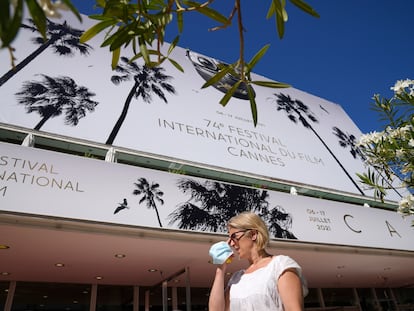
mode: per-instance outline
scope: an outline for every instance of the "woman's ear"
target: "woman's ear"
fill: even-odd
[[[257,238],[257,231],[253,230],[255,231],[252,231],[252,236],[251,234],[252,241],[255,241]]]

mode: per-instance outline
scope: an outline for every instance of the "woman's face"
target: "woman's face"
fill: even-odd
[[[243,229],[231,228],[230,226],[229,231],[229,238],[228,242],[231,247],[238,253],[240,259],[241,258],[245,258],[252,246],[252,240],[248,234],[247,233],[252,230],[250,229]]]

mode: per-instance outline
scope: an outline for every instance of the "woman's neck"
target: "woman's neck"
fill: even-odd
[[[272,256],[273,255],[269,254],[265,251],[261,251],[253,256],[252,257],[250,261],[250,264],[253,266],[257,265],[262,261],[267,258]]]

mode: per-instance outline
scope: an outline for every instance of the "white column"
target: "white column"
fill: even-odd
[[[8,292],[4,309],[4,311],[11,311],[12,309],[13,299],[16,287],[16,281],[10,281]]]
[[[150,292],[148,289],[145,293],[145,311],[149,311],[150,297]]]
[[[92,284],[91,290],[90,303],[90,311],[94,311],[96,310],[97,296],[97,284]]]
[[[321,308],[325,308],[325,304],[323,296],[323,293],[321,288],[317,288],[317,292],[318,298],[320,305]]]
[[[168,311],[168,285],[167,281],[163,281],[162,284],[162,299],[163,311]]]
[[[133,311],[139,311],[139,286],[134,286],[133,289]]]
[[[178,302],[177,287],[175,286],[173,287],[172,288],[172,310],[175,311],[173,310],[178,310]]]
[[[362,310],[362,308],[360,302],[359,296],[356,288],[351,289],[353,290],[354,300],[355,298],[355,303],[359,310],[361,311],[365,311],[366,310]]]
[[[186,267],[185,269],[186,287],[186,311],[191,311],[191,295],[190,278],[190,272],[189,267]]]

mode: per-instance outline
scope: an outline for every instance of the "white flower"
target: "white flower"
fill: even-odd
[[[359,137],[359,142],[356,144],[359,146],[364,146],[377,143],[382,139],[383,133],[384,132],[378,132],[374,131],[367,134],[361,135],[360,139]]]
[[[400,158],[404,156],[405,150],[403,149],[397,149],[396,152],[396,157]]]
[[[409,132],[413,130],[411,129],[413,129],[411,124],[408,124],[400,128],[401,132],[404,133],[404,134]]]
[[[389,88],[394,91],[397,94],[399,94],[405,91],[405,89],[411,87],[409,86],[414,84],[414,81],[412,80],[407,79],[405,80],[399,80],[395,83],[394,87]]]
[[[413,147],[414,147],[414,139],[412,138],[411,138],[408,143],[408,146]]]
[[[414,196],[411,194],[403,198],[399,203],[398,212],[402,214],[414,214]]]

